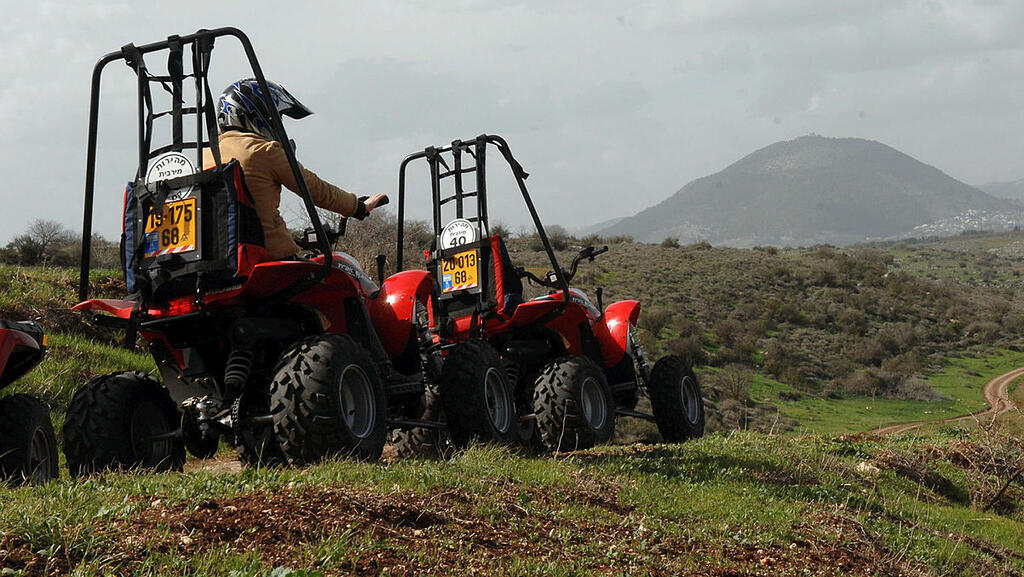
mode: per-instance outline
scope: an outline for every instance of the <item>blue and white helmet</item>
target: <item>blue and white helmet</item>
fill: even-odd
[[[218,104],[217,122],[221,132],[229,130],[239,130],[259,134],[271,140],[275,139],[271,126],[270,117],[271,112],[267,107],[262,92],[256,79],[248,78],[233,83],[224,90],[219,99]],[[303,118],[313,113],[283,87],[273,82],[267,81],[271,98],[280,114],[297,119]]]

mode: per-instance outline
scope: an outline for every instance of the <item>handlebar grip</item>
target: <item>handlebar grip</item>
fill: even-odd
[[[379,202],[377,206],[380,207],[389,204],[390,200],[388,196],[384,195],[380,202]]]

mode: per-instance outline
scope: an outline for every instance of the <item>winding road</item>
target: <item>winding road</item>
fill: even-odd
[[[927,424],[953,422],[973,419],[978,420],[984,417],[990,419],[1016,408],[1015,403],[1009,398],[1008,387],[1011,382],[1024,375],[1024,366],[996,377],[986,383],[983,389],[984,398],[989,405],[988,409],[956,417],[907,423],[882,427],[872,430],[872,433],[880,435],[898,434]]]

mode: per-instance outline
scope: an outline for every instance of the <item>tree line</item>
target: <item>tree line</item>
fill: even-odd
[[[44,219],[35,219],[30,223],[25,231],[15,237],[0,250],[0,263],[24,266],[63,266],[76,267],[80,265],[81,245],[81,234],[68,228],[56,221]],[[121,266],[118,253],[119,243],[111,241],[98,234],[93,234],[91,244],[91,266],[99,268],[115,268]]]

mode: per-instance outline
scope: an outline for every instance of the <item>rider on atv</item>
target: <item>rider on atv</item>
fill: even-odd
[[[270,260],[289,259],[301,251],[290,235],[279,210],[282,185],[297,194],[299,189],[281,143],[274,139],[268,112],[256,79],[250,78],[235,82],[225,89],[217,103],[217,122],[220,134],[218,139],[221,159],[215,159],[213,150],[207,149],[204,155],[205,169],[235,159],[240,165],[264,230],[265,244]],[[317,175],[303,167],[302,172],[314,204],[318,207],[361,220],[380,204],[386,196],[381,194],[360,198],[321,179]],[[273,82],[267,82],[272,98],[280,114],[299,120],[313,113],[283,87]]]

